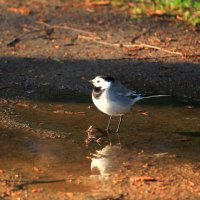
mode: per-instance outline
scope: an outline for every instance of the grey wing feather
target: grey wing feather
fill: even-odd
[[[109,89],[116,94],[120,96],[136,96],[139,94],[135,94],[137,93],[127,88],[119,82],[116,81],[112,86],[113,87]]]

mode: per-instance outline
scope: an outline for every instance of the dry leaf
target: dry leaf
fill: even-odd
[[[131,183],[135,182],[144,181],[157,181],[157,179],[149,176],[140,176],[138,177],[131,177],[130,179]]]
[[[140,110],[139,109],[138,114],[142,115],[147,116],[149,115],[147,111]]]
[[[7,11],[12,12],[18,14],[25,15],[29,15],[30,13],[30,9],[26,7],[14,8],[10,7],[12,8],[7,8]]]
[[[27,108],[31,105],[24,103],[17,103],[16,106],[23,107],[23,108]]]
[[[31,192],[34,193],[38,192],[38,190],[36,189],[32,189]]]
[[[157,15],[164,15],[166,12],[163,10],[156,10],[154,14]]]
[[[0,174],[6,173],[5,172],[5,171],[0,169]]]
[[[97,6],[103,6],[110,5],[112,3],[109,1],[100,1],[96,2],[92,2],[92,5]]]
[[[163,10],[154,10],[156,11],[151,11],[147,12],[147,15],[154,16],[161,16],[167,13]]]
[[[162,157],[168,155],[170,153],[166,152],[163,152],[165,153],[158,153],[153,155],[157,157]]]
[[[148,112],[142,112],[139,114],[146,116],[148,116]]]
[[[62,110],[56,110],[52,112],[55,114],[63,114],[65,112]]]
[[[39,170],[39,168],[35,166],[32,168],[33,171],[38,172]]]
[[[59,45],[55,45],[54,48],[56,49],[60,49],[60,46]]]
[[[146,163],[141,167],[146,168],[150,166],[148,163]]]
[[[177,20],[182,21],[183,21],[183,17],[182,17],[178,15],[176,17]]]
[[[194,182],[193,182],[189,180],[188,182],[190,186],[195,186]]]
[[[8,43],[7,46],[10,47],[15,47],[17,43],[18,44],[21,40],[19,38],[15,38],[15,39]]]

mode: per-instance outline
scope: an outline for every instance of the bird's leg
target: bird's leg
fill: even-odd
[[[118,125],[116,132],[118,137],[119,144],[121,145],[121,143],[119,133],[120,126],[123,118],[123,115],[120,115],[120,117]]]
[[[112,144],[109,131],[111,129],[109,129],[112,117],[112,115],[111,115],[108,121],[108,124],[106,130],[109,140],[111,146]]]
[[[112,115],[109,117],[108,124],[106,129],[107,133],[110,129],[109,128],[111,123]]]

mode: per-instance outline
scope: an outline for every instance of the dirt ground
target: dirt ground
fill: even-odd
[[[35,179],[43,173],[38,167],[30,166],[28,180],[34,180],[23,183],[20,173],[14,169],[4,169],[7,161],[2,159],[0,169],[0,199],[97,199],[102,200],[141,199],[200,199],[200,193],[199,126],[200,74],[200,40],[199,27],[194,28],[167,16],[156,16],[134,20],[119,8],[112,8],[108,6],[96,6],[77,0],[12,1],[0,0],[0,86],[1,108],[0,112],[1,136],[3,142],[5,138],[15,140],[13,134],[17,130],[29,133],[32,140],[40,140],[49,139],[54,142],[53,147],[59,149],[60,143],[71,146],[71,142],[75,144],[75,149],[79,151],[84,138],[66,141],[65,137],[56,130],[47,132],[38,127],[42,126],[39,121],[50,117],[49,124],[52,129],[58,126],[52,122],[58,122],[67,115],[61,112],[52,114],[52,109],[68,109],[60,103],[56,105],[50,105],[49,102],[73,102],[74,94],[81,94],[77,102],[86,103],[87,107],[81,107],[73,113],[77,113],[80,108],[89,112],[88,120],[93,120],[96,110],[88,111],[88,95],[92,89],[87,80],[101,74],[108,74],[114,76],[130,88],[140,92],[170,94],[184,101],[196,101],[195,106],[189,104],[185,105],[183,111],[179,111],[164,117],[160,126],[166,125],[165,119],[169,120],[171,128],[168,132],[172,133],[184,131],[174,122],[183,116],[185,128],[195,136],[187,138],[171,134],[166,136],[162,129],[156,133],[161,139],[152,138],[154,130],[151,126],[149,135],[144,134],[150,128],[137,118],[136,124],[140,127],[141,135],[136,135],[133,142],[128,141],[122,150],[116,150],[117,154],[113,158],[111,150],[111,160],[119,159],[116,163],[122,163],[114,172],[101,179],[79,176],[74,177],[62,170],[62,174],[57,174],[57,186],[45,182],[46,186],[39,187],[43,180]],[[18,113],[21,108],[26,114],[29,110],[39,118],[35,119],[39,125],[36,129]],[[69,126],[77,127],[77,119],[89,123],[86,117],[70,118]],[[154,144],[158,146],[166,147],[163,154],[152,150]],[[155,110],[161,114],[167,110],[146,107],[149,112]],[[150,120],[145,120],[146,124],[151,124],[160,118],[155,116]],[[85,123],[80,124],[79,131],[85,130]],[[41,137],[41,130],[47,134],[46,138]],[[45,104],[38,107],[34,102],[41,102]],[[1,150],[0,156],[5,157],[5,150]],[[88,163],[84,163],[83,168],[88,168]],[[48,102],[47,111],[43,108]],[[142,108],[137,107],[139,114]],[[169,111],[174,112],[175,106]],[[97,123],[101,119],[95,119]],[[29,140],[24,136],[23,140]],[[144,136],[145,142],[141,141]],[[187,125],[192,121],[192,125]],[[59,118],[58,114],[63,116]],[[45,141],[44,145],[48,146]],[[130,123],[127,127],[131,127]]]

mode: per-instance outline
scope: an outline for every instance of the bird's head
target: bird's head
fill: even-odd
[[[105,89],[109,88],[111,85],[115,80],[115,79],[109,76],[98,76],[93,79],[89,81],[89,82],[93,84],[93,86],[98,88]]]

